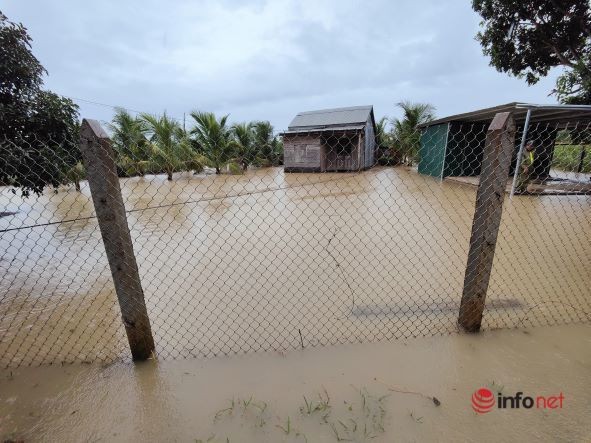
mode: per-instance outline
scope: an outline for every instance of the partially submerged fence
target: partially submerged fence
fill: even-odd
[[[507,112],[485,126],[468,123],[442,134],[426,131],[384,146],[380,138],[370,161],[365,155],[368,133],[360,129],[326,129],[284,134],[286,162],[317,163],[319,172],[285,172],[283,167],[260,167],[215,174],[189,166],[173,174],[145,162],[130,174],[97,122],[84,121],[80,137],[85,169],[78,152],[63,164],[75,185],[24,197],[7,185],[0,193],[0,357],[3,367],[82,361],[112,361],[130,355],[142,360],[154,351],[159,358],[206,357],[258,351],[278,351],[341,343],[368,342],[493,328],[548,325],[587,321],[591,318],[591,228],[588,160],[585,156],[591,130],[588,120],[530,122],[528,131]],[[445,138],[449,164],[463,172],[432,177],[424,170],[445,170],[439,156],[425,166],[428,150]],[[52,150],[51,143],[26,140],[19,149],[41,155]],[[16,163],[9,160],[3,164],[2,179],[7,182]],[[419,142],[423,165],[409,166]],[[576,171],[564,171],[568,159],[577,158]],[[8,141],[1,143],[3,152],[15,152]],[[394,153],[403,143],[412,143],[409,149]]]

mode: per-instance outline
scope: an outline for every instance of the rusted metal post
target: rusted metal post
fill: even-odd
[[[510,112],[497,113],[487,131],[486,139],[471,235],[469,251],[458,321],[459,326],[467,332],[476,332],[480,330],[485,301],[493,263],[495,249],[502,213],[502,209],[512,155],[515,144],[515,125],[514,120]]]
[[[113,153],[108,135],[96,120],[84,119],[81,126],[81,134],[80,147],[84,160],[93,201],[115,288],[133,360],[146,360],[151,356],[155,348],[136,261],[128,225]]]

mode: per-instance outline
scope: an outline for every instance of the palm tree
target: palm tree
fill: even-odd
[[[117,156],[117,164],[119,168],[123,170],[126,175],[134,175],[138,174],[142,176],[146,173],[151,162],[151,153],[149,144],[145,134],[147,130],[146,126],[142,120],[132,116],[124,109],[118,108],[114,117],[109,126],[112,132],[112,144]]]
[[[232,142],[232,131],[227,125],[228,115],[223,116],[218,120],[214,114],[209,112],[200,112],[196,111],[191,113],[191,117],[195,120],[196,126],[190,131],[201,152],[209,161],[215,169],[217,174],[221,174],[221,168],[227,165],[234,156],[234,145]]]
[[[392,148],[392,134],[388,131],[387,126],[389,121],[387,117],[382,117],[376,124],[376,141],[378,156],[378,162],[382,165],[394,165],[400,163],[399,155]]]
[[[282,164],[283,154],[283,147],[281,142],[274,134],[274,127],[267,121],[261,121],[253,123],[254,141],[255,146],[260,156],[268,166],[276,166]]]
[[[389,143],[389,135],[387,131],[388,117],[382,117],[376,124],[376,140],[378,147],[382,148],[386,148]]]
[[[150,143],[154,168],[167,174],[167,178],[170,182],[173,177],[173,173],[177,171],[188,170],[200,171],[203,167],[203,157],[192,150],[189,138],[178,122],[168,117],[165,112],[161,117],[143,113],[139,116],[145,124]]]
[[[431,104],[414,103],[407,101],[397,103],[397,106],[403,110],[403,119],[392,119],[392,135],[394,148],[399,152],[402,157],[404,162],[412,167],[413,162],[418,159],[418,154],[420,146],[420,133],[419,126],[433,120],[435,108]]]
[[[232,126],[232,132],[234,138],[232,142],[236,157],[236,162],[241,165],[243,171],[247,170],[248,166],[257,163],[257,151],[254,142],[253,123],[240,123]]]

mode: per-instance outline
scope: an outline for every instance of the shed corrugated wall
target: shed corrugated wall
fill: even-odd
[[[418,168],[419,173],[436,177],[442,177],[445,162],[446,148],[449,124],[447,123],[426,127],[421,133],[420,144],[420,158]]]

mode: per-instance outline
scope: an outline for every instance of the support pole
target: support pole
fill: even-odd
[[[524,149],[531,116],[531,108],[528,108],[525,121],[521,139],[520,147],[516,161],[516,164],[512,184],[510,195],[511,200],[514,195],[520,170],[522,159]]]
[[[458,323],[461,328],[468,332],[478,332],[481,325],[486,296],[490,278],[498,232],[500,223],[507,179],[514,147],[515,131],[515,123],[510,111],[496,114],[487,132],[479,185],[477,193],[475,210],[470,241],[470,246],[459,313]]]
[[[584,145],[582,145],[581,153],[579,158],[579,162],[577,168],[577,173],[581,173],[582,170],[584,165],[584,161],[586,154],[586,149]]]
[[[107,134],[96,120],[84,119],[81,126],[80,149],[84,158],[88,181],[116,292],[122,315],[122,319],[127,335],[133,360],[146,360],[151,356],[155,348],[137,265],[129,230],[112,148]]]

